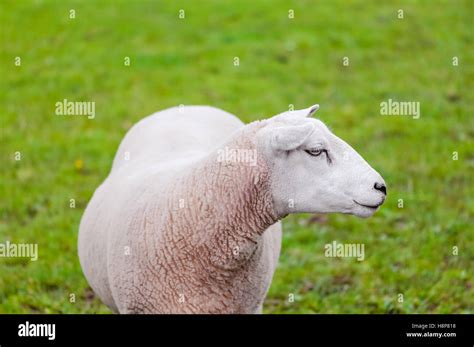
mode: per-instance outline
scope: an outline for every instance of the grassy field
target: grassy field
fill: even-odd
[[[77,235],[80,218],[91,194],[108,173],[119,142],[133,123],[158,110],[181,104],[211,104],[238,115],[245,122],[268,117],[288,109],[290,103],[300,109],[319,102],[318,117],[355,148],[387,180],[388,201],[374,217],[366,220],[344,215],[295,215],[285,219],[282,255],[265,307],[265,313],[474,313],[474,255],[473,204],[474,125],[472,107],[474,101],[473,10],[472,1],[398,1],[396,5],[374,1],[261,1],[248,0],[225,4],[221,1],[2,1],[0,5],[1,51],[1,109],[0,242],[38,243],[39,261],[20,258],[0,258],[0,313],[110,313],[92,293],[81,271],[77,255]],[[365,261],[324,257],[324,245],[333,241],[365,244]],[[96,102],[96,118],[55,115],[55,103],[63,100]],[[421,102],[421,117],[380,115],[380,102],[390,100]],[[343,64],[343,57],[349,57],[349,66]],[[15,160],[15,152],[21,152],[21,160]],[[130,57],[130,67],[124,64],[125,57]],[[70,199],[75,199],[75,208],[70,208]],[[70,19],[71,9],[75,10],[75,19]],[[185,19],[178,18],[183,8]]]

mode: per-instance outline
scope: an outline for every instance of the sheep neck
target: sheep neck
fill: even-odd
[[[224,145],[217,150],[212,152],[201,164],[196,167],[186,185],[194,192],[201,192],[193,196],[191,210],[198,214],[192,218],[194,226],[195,238],[204,246],[203,253],[207,253],[211,264],[226,269],[232,269],[240,266],[251,258],[255,253],[265,230],[279,219],[274,210],[270,186],[270,174],[267,166],[263,159],[258,156],[254,139],[259,126],[255,125],[250,125],[243,128]]]

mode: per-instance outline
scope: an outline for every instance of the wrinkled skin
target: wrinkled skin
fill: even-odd
[[[315,111],[310,109],[281,115],[245,126],[233,116],[223,111],[207,107],[187,107],[183,109],[169,109],[146,118],[133,127],[122,142],[115,158],[111,173],[94,194],[81,221],[79,237],[79,257],[86,278],[96,294],[116,313],[260,313],[278,261],[281,241],[281,226],[279,220],[291,212],[344,212],[366,217],[374,213],[386,196],[373,187],[375,183],[384,184],[382,178],[348,145],[330,133],[320,121],[304,117]],[[218,157],[221,148],[256,151],[256,161],[222,160]],[[332,157],[331,165],[314,150],[310,156],[305,150],[323,142]],[[357,177],[350,180],[348,170],[356,170]],[[351,184],[352,188],[344,186],[344,179]],[[365,207],[352,201],[363,201]],[[350,157],[351,166],[344,162]]]

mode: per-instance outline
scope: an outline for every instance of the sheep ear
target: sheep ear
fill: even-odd
[[[317,104],[314,105],[308,108],[299,110],[290,111],[287,113],[291,116],[303,117],[303,118],[312,116],[319,108],[319,105]]]
[[[273,148],[280,151],[286,151],[293,150],[301,146],[309,136],[314,130],[314,124],[303,124],[305,125],[290,126],[280,127],[273,129],[271,139],[271,143]]]
[[[319,108],[319,104],[316,104],[312,106],[307,109],[308,111],[306,117],[309,117],[313,115]]]

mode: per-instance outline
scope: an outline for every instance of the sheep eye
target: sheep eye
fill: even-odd
[[[305,150],[305,152],[312,156],[315,156],[316,157],[320,155],[324,152],[325,154],[326,150],[324,149],[311,149],[309,150]]]

